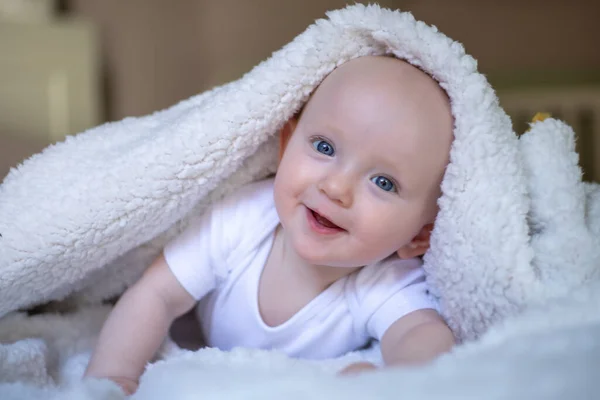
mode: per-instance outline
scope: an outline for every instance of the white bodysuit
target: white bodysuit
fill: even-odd
[[[288,320],[272,328],[263,322],[258,305],[258,290],[260,277],[271,248],[279,221],[273,201],[273,180],[266,180],[245,186],[214,205],[197,221],[165,248],[164,253],[168,265],[183,287],[199,302],[197,312],[207,344],[224,350],[240,347],[281,350],[291,356],[314,359],[335,357],[365,346],[372,338],[380,340],[389,326],[403,316],[418,309],[437,308],[427,289],[420,259],[403,260],[392,258],[365,267],[336,281]]]

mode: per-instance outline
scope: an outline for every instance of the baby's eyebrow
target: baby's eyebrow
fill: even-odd
[[[344,136],[344,130],[337,127],[333,124],[332,123],[327,121],[321,124],[324,129],[328,134],[332,134],[340,138]]]
[[[403,174],[404,170],[406,169],[405,166],[399,164],[398,160],[398,156],[388,157],[383,156],[385,155],[381,155],[380,160],[385,168],[396,174]]]

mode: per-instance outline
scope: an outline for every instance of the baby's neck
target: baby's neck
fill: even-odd
[[[353,268],[336,267],[312,264],[301,258],[295,251],[292,245],[288,241],[283,228],[279,226],[276,233],[276,246],[278,246],[281,267],[293,278],[300,284],[309,286],[318,291],[322,291],[339,279],[352,273],[361,267]]]

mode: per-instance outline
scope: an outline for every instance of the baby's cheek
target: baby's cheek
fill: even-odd
[[[378,261],[390,255],[397,250],[396,245],[396,241],[389,235],[387,230],[381,230],[372,229],[368,230],[363,230],[360,237],[352,247],[361,254],[364,259],[364,264],[370,264]]]
[[[378,229],[373,227],[370,233],[371,240],[373,248],[377,249],[378,253],[382,254],[386,257],[395,252],[404,245],[410,242],[413,236],[409,225],[411,224],[399,217],[392,214],[387,217],[380,220]]]

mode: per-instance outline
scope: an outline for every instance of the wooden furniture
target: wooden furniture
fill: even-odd
[[[100,123],[100,78],[98,56],[97,35],[92,25],[78,19],[50,19],[45,21],[28,22],[22,21],[0,21],[0,180],[16,160],[23,159],[49,144],[64,139],[66,135],[77,133]]]

